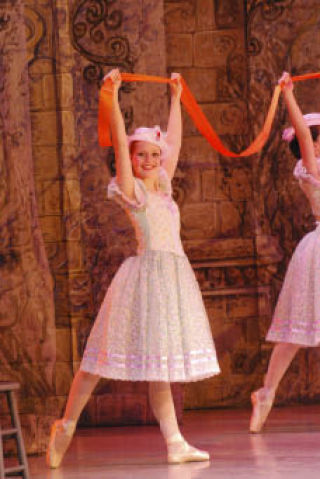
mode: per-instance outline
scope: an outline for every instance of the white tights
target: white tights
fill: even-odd
[[[165,382],[149,382],[149,397],[152,410],[159,424],[162,433],[167,444],[174,442],[182,441],[183,439],[178,426],[172,394],[170,384]],[[63,418],[64,421],[73,421],[77,422],[82,411],[98,382],[101,377],[79,370],[74,377],[69,394],[65,411]]]
[[[95,375],[79,370],[78,370],[73,380],[70,390],[63,419],[67,421],[75,421],[77,422],[82,411],[90,397],[100,378],[99,376]]]
[[[164,382],[149,382],[149,398],[151,407],[155,417],[159,423],[160,429],[168,446],[172,443],[184,441],[179,429],[172,395],[170,383]]]
[[[285,343],[278,343],[274,348],[272,352],[264,382],[264,387],[274,393],[278,387],[279,384],[297,352],[301,346],[297,344]]]
[[[160,426],[161,431],[167,444],[171,442],[175,442],[183,439],[181,435],[177,421],[170,384],[166,382],[149,382],[149,394],[150,404],[154,414]],[[76,374],[72,383],[63,419],[67,421],[78,421],[80,415],[83,409],[90,397],[100,378],[99,376],[94,375],[79,370]],[[301,346],[296,344],[286,343],[278,343],[273,349],[268,368],[264,382],[264,387],[270,391],[275,392],[281,380],[297,352]]]

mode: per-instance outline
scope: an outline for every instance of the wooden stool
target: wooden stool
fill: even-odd
[[[13,382],[0,382],[0,393],[5,393],[11,417],[11,428],[6,429],[0,428],[0,479],[6,479],[11,477],[20,476],[25,479],[29,479],[29,473],[27,459],[22,434],[20,421],[18,413],[15,391],[21,386],[17,383]],[[16,440],[19,463],[17,466],[5,467],[3,447],[3,441],[10,438],[14,438]]]

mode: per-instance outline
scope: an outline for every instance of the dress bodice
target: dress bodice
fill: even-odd
[[[307,197],[311,206],[312,211],[315,217],[319,220],[320,218],[320,181],[307,171],[307,170],[300,159],[296,165],[294,171],[294,176],[299,180],[299,184],[301,188]],[[320,171],[320,158],[317,159],[319,173]]]
[[[137,252],[140,256],[148,250],[158,250],[172,252],[179,255],[185,255],[180,238],[180,216],[179,209],[172,197],[171,183],[165,170],[161,167],[160,174],[160,187],[158,192],[151,192],[147,190],[142,180],[134,178],[134,191],[135,195],[134,199],[130,199],[120,190],[115,177],[111,180],[108,186],[108,198],[113,199],[124,208],[130,219],[134,227],[138,244]]]

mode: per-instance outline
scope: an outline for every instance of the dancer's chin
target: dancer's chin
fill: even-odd
[[[141,168],[136,174],[137,177],[142,179],[149,178],[157,178],[158,174],[158,168],[156,167],[152,168]]]

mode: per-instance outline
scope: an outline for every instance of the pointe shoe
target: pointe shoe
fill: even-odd
[[[175,442],[168,445],[168,464],[179,464],[189,462],[198,462],[207,461],[211,458],[208,452],[197,449],[191,446],[185,441],[181,441]]]
[[[65,420],[61,419],[54,422],[51,429],[50,439],[47,451],[46,458],[47,465],[51,468],[58,468],[60,465],[70,443],[74,433],[76,426],[76,421],[70,420]]]
[[[261,388],[251,394],[251,400],[253,409],[250,421],[250,432],[255,433],[259,433],[261,430],[265,422],[272,407],[274,399],[275,394],[273,391],[266,388]]]

